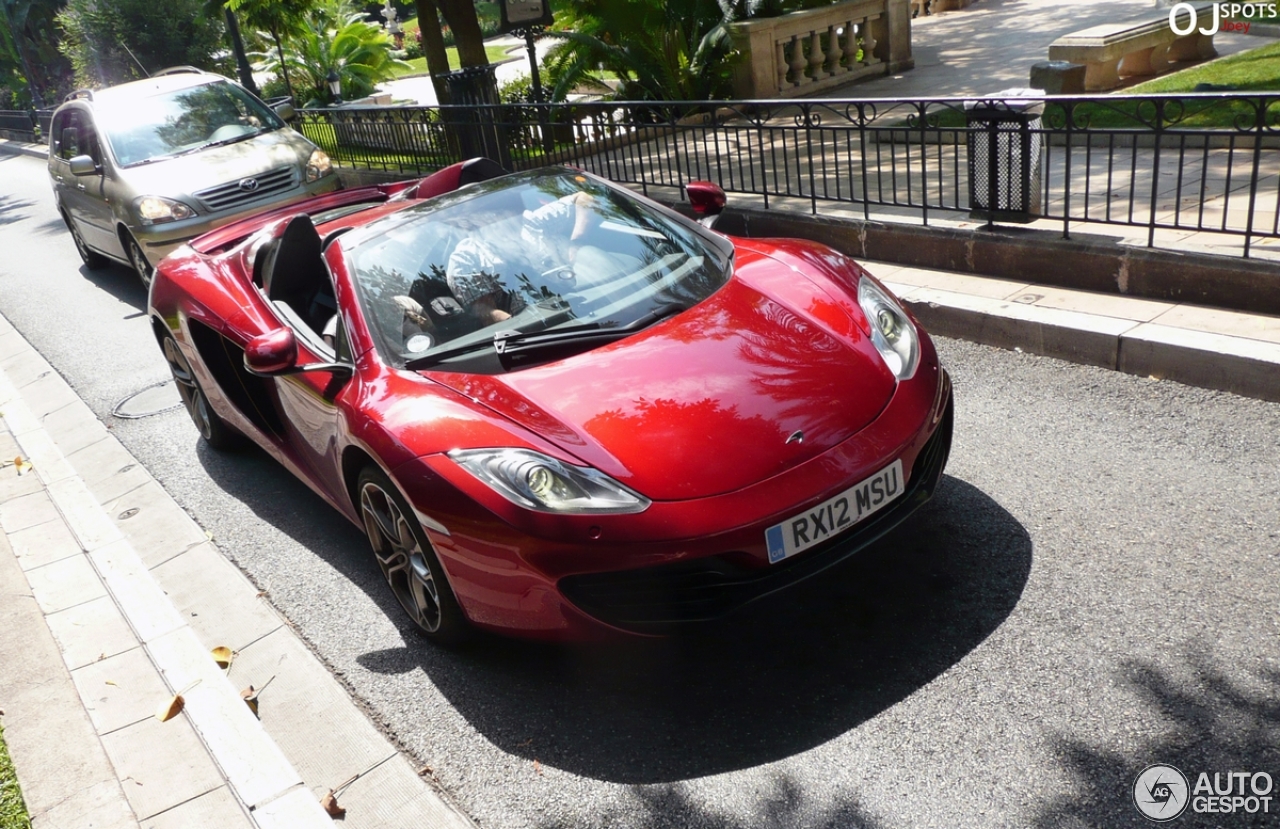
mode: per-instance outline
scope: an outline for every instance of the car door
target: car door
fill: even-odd
[[[285,450],[301,468],[305,469],[315,485],[336,500],[344,499],[346,490],[341,471],[342,435],[346,429],[343,402],[356,383],[352,371],[312,370],[274,377],[276,396],[284,429]],[[277,301],[271,304],[277,316],[293,331],[298,347],[297,365],[351,363],[350,349],[340,320],[336,320],[331,344],[288,304]]]
[[[85,243],[94,249],[122,259],[125,254],[117,234],[107,191],[108,183],[102,148],[89,113],[81,109],[71,109],[59,114],[64,120],[54,119],[55,152],[51,154],[50,169],[59,203],[65,209],[70,220],[75,222]],[[71,173],[70,159],[87,154],[95,162],[96,170],[93,174],[76,176]]]

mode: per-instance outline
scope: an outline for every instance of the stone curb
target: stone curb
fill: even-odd
[[[358,778],[343,795],[347,827],[462,829],[473,825],[446,801],[374,727],[329,672],[206,535],[124,449],[43,358],[0,315],[0,442],[32,465],[21,479],[12,465],[0,472],[0,553],[11,546],[30,593],[63,659],[32,667],[42,675],[70,677],[79,693],[63,695],[79,704],[40,721],[22,715],[33,710],[12,701],[7,712],[13,745],[35,747],[14,753],[21,781],[79,757],[105,753],[133,812],[147,827],[330,827],[334,823],[319,805],[320,794],[353,775]],[[258,720],[242,700],[236,684],[264,684],[267,664],[277,678],[276,705],[264,697]],[[51,742],[28,738],[23,728],[83,722],[86,711],[94,729]],[[160,724],[151,714],[170,694],[182,692],[186,705],[176,721]],[[223,672],[212,659],[210,647],[226,644],[246,663]],[[169,752],[171,769],[155,760]],[[301,695],[310,705],[284,704]],[[327,727],[314,727],[319,715]]]

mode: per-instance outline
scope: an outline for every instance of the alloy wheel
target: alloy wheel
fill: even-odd
[[[163,350],[184,406],[206,442],[213,439],[213,416],[206,399],[177,343],[170,337],[165,337]]]
[[[435,633],[440,630],[443,616],[439,586],[418,536],[395,500],[377,482],[365,481],[360,492],[360,504],[364,525],[383,574],[400,604],[418,626],[427,633]]]

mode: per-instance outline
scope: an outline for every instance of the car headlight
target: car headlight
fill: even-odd
[[[522,507],[542,512],[568,514],[624,514],[641,512],[650,505],[650,501],[596,470],[567,464],[532,450],[513,448],[455,450],[449,453],[450,458],[508,500]]]
[[[312,153],[307,163],[306,170],[306,181],[309,183],[316,181],[332,172],[332,163],[330,157],[323,151],[319,149],[315,149]]]
[[[143,224],[150,225],[186,219],[196,215],[195,211],[187,205],[178,201],[158,196],[142,196],[136,202],[136,208]]]
[[[919,337],[914,325],[896,300],[865,276],[860,278],[858,286],[858,301],[871,327],[872,341],[888,367],[900,381],[910,379],[914,374],[918,365],[920,356]]]

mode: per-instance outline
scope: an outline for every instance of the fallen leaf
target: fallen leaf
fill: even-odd
[[[426,777],[429,776],[434,776],[434,771],[432,767],[428,766],[423,766],[417,771],[418,776]]]
[[[105,684],[118,687],[118,685],[115,681],[109,680],[105,680]]]
[[[14,458],[14,465],[19,476],[25,475],[27,473],[33,468],[31,463],[19,456]]]
[[[262,591],[258,591],[256,595],[256,598],[260,598],[265,596],[267,595],[267,591],[263,590]]]
[[[182,711],[185,703],[184,697],[180,694],[176,694],[171,698],[158,709],[155,715],[158,720],[164,722],[172,718]]]
[[[330,790],[329,793],[322,797],[320,802],[322,807],[329,816],[336,818],[340,818],[345,816],[346,810],[339,805],[333,790]]]
[[[240,692],[241,697],[245,702],[255,716],[259,717],[258,704],[258,693],[252,684]]]
[[[211,653],[215,661],[219,667],[225,669],[229,667],[235,655],[231,648],[224,646],[219,646],[212,649]]]
[[[540,762],[535,758],[533,762],[534,771],[541,776],[542,772]]]

